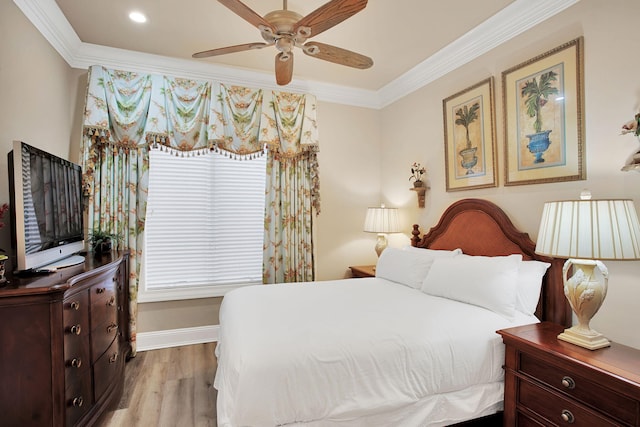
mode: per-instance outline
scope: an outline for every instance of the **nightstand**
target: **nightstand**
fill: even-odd
[[[351,269],[352,275],[355,278],[371,277],[375,277],[375,265],[366,265],[364,266],[350,266],[349,268]]]
[[[504,426],[561,426],[571,424],[577,426],[607,426],[611,425],[640,426],[640,350],[614,343],[610,347],[592,351],[557,339],[557,335],[564,330],[562,326],[547,322],[511,328],[498,331],[506,345],[505,370]]]

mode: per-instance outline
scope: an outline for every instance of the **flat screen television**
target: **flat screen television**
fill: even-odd
[[[73,265],[84,261],[83,257],[76,254],[84,250],[84,234],[82,196],[82,172],[80,166],[20,141],[14,141],[12,150],[8,155],[9,182],[12,248],[14,257],[13,266],[18,272],[49,268],[55,268]]]

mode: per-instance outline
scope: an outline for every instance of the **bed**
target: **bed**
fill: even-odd
[[[463,199],[447,208],[436,225],[423,236],[415,225],[410,248],[386,248],[378,261],[376,277],[293,284],[246,287],[227,293],[220,309],[220,334],[216,352],[218,364],[214,385],[217,391],[218,427],[261,426],[398,426],[417,427],[450,425],[498,413],[502,410],[504,346],[495,330],[545,320],[568,325],[571,317],[561,286],[562,261],[537,256],[528,234],[518,231],[502,209],[487,200]]]

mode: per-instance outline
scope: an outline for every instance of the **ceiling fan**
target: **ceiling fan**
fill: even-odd
[[[274,45],[279,52],[275,59],[275,67],[276,81],[278,85],[286,85],[291,81],[293,72],[293,47],[299,47],[306,55],[327,61],[360,69],[367,69],[373,65],[372,58],[344,49],[323,43],[306,40],[329,29],[364,9],[367,4],[367,0],[331,0],[304,17],[297,13],[287,9],[287,0],[283,0],[283,9],[270,12],[263,17],[255,12],[239,0],[217,0],[222,4],[241,17],[259,29],[265,42],[249,43],[204,51],[193,54],[193,58],[202,58],[255,49],[261,49],[268,46]]]

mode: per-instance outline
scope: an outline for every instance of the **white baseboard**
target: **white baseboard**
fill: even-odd
[[[219,325],[207,326],[148,332],[141,332],[137,334],[137,351],[145,351],[180,346],[205,343],[218,341]]]

